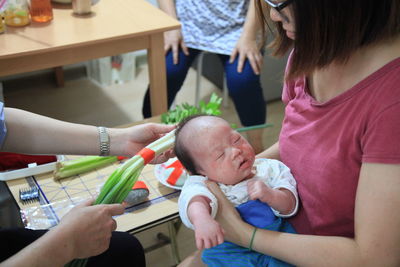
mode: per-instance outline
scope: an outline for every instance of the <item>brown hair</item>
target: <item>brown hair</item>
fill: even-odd
[[[189,116],[184,119],[178,124],[175,134],[175,140],[174,153],[185,168],[191,175],[200,175],[198,172],[198,167],[195,162],[193,158],[189,152],[187,148],[183,143],[180,137],[181,130],[186,126],[188,122],[196,118],[206,116],[211,116],[213,115],[202,114],[199,114],[195,115]]]
[[[286,80],[309,74],[315,70],[325,67],[333,62],[344,63],[358,49],[371,44],[394,39],[400,32],[400,0],[297,0],[293,1],[286,9],[291,9],[295,25],[296,39],[292,40],[287,37],[281,23],[274,23],[270,21],[269,13],[270,8],[265,8],[266,3],[262,0],[254,0],[256,3],[257,13],[260,19],[271,29],[270,25],[275,24],[276,34],[275,38],[270,45],[274,50],[273,56],[283,56],[290,48],[294,48],[291,60],[290,69],[286,76]]]

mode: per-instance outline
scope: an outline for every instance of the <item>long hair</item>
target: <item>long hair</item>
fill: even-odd
[[[290,8],[292,12],[295,26],[295,40],[288,39],[281,23],[275,23],[270,20],[269,7],[265,7],[266,3],[262,0],[255,0],[257,13],[260,20],[264,21],[270,29],[274,28],[275,39],[270,45],[273,49],[273,56],[283,56],[289,49],[293,48],[290,68],[285,78],[287,80],[304,75],[307,75],[334,62],[345,63],[355,51],[363,47],[385,41],[390,41],[400,35],[400,0],[295,0],[286,8]]]

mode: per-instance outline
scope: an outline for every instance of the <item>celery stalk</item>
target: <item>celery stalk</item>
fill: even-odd
[[[145,165],[144,159],[140,155],[135,155],[120,166],[111,174],[102,188],[101,191],[94,204],[101,204],[122,203],[129,193],[139,176]],[[147,146],[150,149],[154,151],[156,156],[166,151],[174,145],[175,137],[175,130],[174,130]],[[70,267],[85,266],[87,262],[87,259],[75,259],[66,265]]]
[[[69,168],[73,168],[77,166],[84,165],[90,163],[97,162],[95,161],[101,160],[108,157],[92,156],[84,156],[86,157],[82,157],[75,159],[67,161],[60,162],[61,166],[61,167],[66,169]]]
[[[54,178],[57,180],[75,175],[93,170],[94,169],[106,166],[112,163],[117,161],[119,159],[115,156],[111,156],[109,157],[102,157],[86,159],[81,161],[77,161],[74,163],[68,163],[65,168],[64,166],[66,165],[58,165],[57,168],[54,173]]]

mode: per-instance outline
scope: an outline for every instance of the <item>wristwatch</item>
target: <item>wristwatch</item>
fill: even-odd
[[[105,127],[99,126],[101,127],[96,127],[98,128],[100,145],[100,156],[109,156],[110,152],[110,140],[109,136]]]

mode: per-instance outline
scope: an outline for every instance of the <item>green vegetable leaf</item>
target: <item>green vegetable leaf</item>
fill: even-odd
[[[207,105],[202,99],[199,103],[198,107],[191,105],[187,103],[183,103],[180,105],[176,105],[175,109],[169,111],[161,115],[161,122],[167,124],[174,124],[178,123],[183,119],[189,116],[197,114],[205,114],[218,116],[222,114],[221,113],[220,107],[223,99],[213,92]]]

